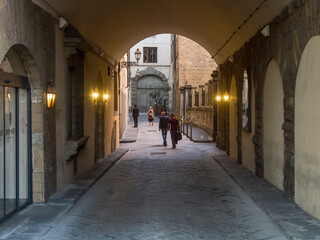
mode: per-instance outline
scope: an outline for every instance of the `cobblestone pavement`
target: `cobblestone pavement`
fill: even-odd
[[[42,239],[159,239],[208,239],[212,240],[245,239],[287,239],[284,235],[265,213],[256,205],[212,158],[213,154],[219,151],[210,143],[194,143],[185,138],[177,145],[177,150],[162,146],[161,134],[157,131],[157,124],[153,127],[148,127],[148,123],[141,122],[138,129],[137,143],[125,144],[131,150],[95,184],[79,201],[75,206],[57,221],[55,225]]]

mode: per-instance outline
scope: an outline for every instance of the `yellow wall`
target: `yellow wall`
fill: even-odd
[[[65,143],[67,139],[67,124],[66,119],[68,78],[67,59],[70,54],[76,53],[73,48],[64,48],[62,39],[64,35],[57,30],[57,37],[56,46],[62,54],[57,54],[56,59],[56,88],[57,92],[56,113],[57,129],[56,127],[57,139],[57,183],[58,189],[72,182],[80,174],[88,170],[94,166],[95,162],[95,108],[92,96],[93,91],[98,88],[98,80],[99,74],[102,79],[103,88],[103,92],[107,91],[110,95],[110,99],[105,105],[105,147],[105,157],[111,153],[111,140],[113,121],[117,121],[117,149],[119,146],[119,126],[118,111],[114,112],[114,94],[113,86],[114,82],[111,76],[108,76],[108,64],[92,53],[88,51],[85,55],[84,66],[84,136],[89,136],[89,140],[83,149],[79,153],[77,160],[77,167],[78,169],[76,177],[73,173],[74,162],[72,161],[66,165],[66,148]]]
[[[280,189],[283,190],[283,182],[284,176],[283,172],[284,160],[284,138],[283,134],[282,125],[284,121],[284,114],[283,101],[284,95],[283,90],[282,79],[280,71],[277,62],[273,59],[269,64],[266,74],[263,96],[263,142],[264,150],[263,148],[264,156],[264,175],[267,180]]]
[[[303,53],[300,64],[297,77],[295,99],[295,201],[305,210],[319,219],[320,217],[320,153],[319,149],[320,143],[320,129],[319,125],[320,121],[320,111],[319,107],[320,97],[320,86],[319,82],[320,70],[320,36],[312,38],[307,45]]]

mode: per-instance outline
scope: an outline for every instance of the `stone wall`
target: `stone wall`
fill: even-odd
[[[177,103],[175,103],[176,108],[173,110],[178,113],[180,112],[180,88],[186,85],[190,85],[194,87],[204,84],[209,80],[213,70],[217,67],[215,61],[211,59],[211,55],[201,46],[195,42],[183,36],[177,35],[175,45],[176,43],[176,54],[177,52],[176,61],[176,70],[174,74],[174,89]]]
[[[229,91],[232,76],[235,76],[238,88],[238,99],[241,99],[242,93],[242,80],[244,69],[248,68],[251,70],[255,93],[255,134],[252,142],[255,146],[255,152],[256,174],[261,177],[264,177],[263,140],[263,89],[266,72],[269,62],[273,59],[278,63],[282,77],[284,96],[283,102],[284,110],[284,121],[282,127],[284,134],[284,190],[288,197],[293,198],[294,193],[294,107],[295,87],[297,72],[302,52],[311,37],[319,34],[320,30],[320,25],[318,24],[320,20],[320,2],[316,0],[296,0],[286,7],[282,12],[270,25],[270,37],[265,37],[259,32],[235,54],[233,62],[228,61],[220,66],[219,81],[220,92]],[[228,149],[227,137],[228,133],[228,117],[225,113],[227,108],[220,106],[219,111],[219,132],[217,146],[223,149]],[[238,150],[239,162],[241,162],[241,154],[242,144],[241,140],[242,130],[241,121],[238,121]],[[241,119],[241,101],[238,101],[238,119]]]
[[[213,136],[213,108],[211,107],[193,107],[187,109],[187,115],[186,117],[191,120],[194,125],[199,127],[204,130],[211,136]]]

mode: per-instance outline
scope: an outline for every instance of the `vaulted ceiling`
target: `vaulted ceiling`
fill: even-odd
[[[292,0],[44,0],[49,4],[63,17],[75,27],[76,27],[83,36],[100,47],[111,56],[115,59],[119,59],[135,44],[141,40],[152,35],[163,33],[173,33],[185,36],[195,41],[203,46],[211,55],[215,55],[238,27],[246,19],[260,6],[259,10],[244,25],[233,37],[230,41],[219,53],[215,58],[218,63],[222,63],[237,50],[247,41],[279,14],[284,7],[289,4]]]

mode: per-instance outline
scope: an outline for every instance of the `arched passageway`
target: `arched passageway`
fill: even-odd
[[[248,0],[244,1],[232,0],[226,2],[214,0],[204,0],[196,4],[192,1],[179,0],[173,1],[169,0],[155,1],[151,2],[147,0],[131,1],[124,0],[116,1],[110,1],[100,0],[96,1],[78,0],[70,0],[66,3],[59,0],[46,0],[58,13],[79,30],[80,34],[104,50],[112,59],[120,59],[129,48],[146,37],[161,33],[176,33],[187,37],[199,43],[212,55],[216,55],[215,60],[219,63],[223,62],[246,42],[251,37],[260,29],[270,22],[291,0],[275,1],[277,0],[262,1]],[[250,18],[240,31],[237,30],[242,22],[243,22],[249,17]],[[121,21],[115,16],[125,16],[126,20]],[[232,33],[237,31],[235,37]],[[228,40],[232,35],[232,40]],[[227,40],[228,42],[224,47]]]
[[[283,101],[284,97],[282,79],[278,65],[276,61],[272,60],[267,68],[263,92],[263,142],[264,164],[264,177],[269,181],[283,191],[283,184],[284,148],[284,140],[282,126],[284,119],[284,114]]]
[[[299,67],[296,84],[295,107],[295,170],[294,174],[295,178],[295,199],[297,203],[310,213],[320,219],[320,194],[319,185],[320,163],[320,154],[319,150],[320,142],[320,127],[319,129],[320,111],[318,105],[320,101],[320,87],[319,82],[320,70],[319,66],[320,58],[320,36],[316,36],[311,39],[303,52]]]
[[[155,99],[150,96],[150,94],[158,91],[161,98],[157,104],[167,106],[169,98],[169,93],[164,90],[169,89],[169,85],[168,80],[165,75],[161,72],[152,67],[149,67],[142,71],[141,71],[139,76],[135,76],[131,81],[131,102],[133,107],[136,104],[141,112],[147,112],[150,106],[155,106]]]

